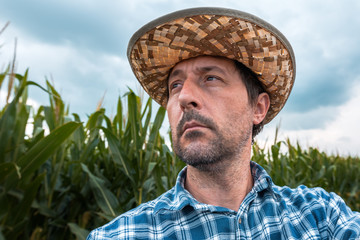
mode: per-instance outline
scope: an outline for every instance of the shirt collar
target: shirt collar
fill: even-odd
[[[230,211],[227,208],[217,207],[201,203],[196,200],[185,188],[185,183],[186,177],[187,167],[184,167],[178,175],[177,179],[176,184],[171,190],[160,196],[154,208],[155,213],[157,213],[162,209],[166,210],[177,211],[182,209],[187,206],[191,206],[195,209],[205,211]],[[250,193],[258,193],[262,191],[267,190],[274,194],[275,196],[279,194],[273,190],[273,183],[271,178],[265,170],[261,166],[256,163],[251,161],[250,163],[251,171],[254,181],[254,185]]]
[[[270,191],[274,190],[272,188],[272,180],[271,178],[265,170],[264,168],[263,168],[258,164],[252,161],[250,162],[251,172],[253,177],[254,183],[253,190],[256,192],[260,192],[266,189],[269,189]]]
[[[170,190],[161,196],[157,199],[157,202],[154,208],[154,212],[157,213],[162,210],[166,210],[175,211],[183,209],[184,207],[189,205],[191,206],[195,206],[196,202],[197,202],[195,198],[193,198],[191,194],[185,189],[185,183],[186,177],[187,167],[184,167],[179,173],[176,182],[175,186]]]

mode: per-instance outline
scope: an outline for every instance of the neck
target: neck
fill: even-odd
[[[253,178],[251,174],[250,164],[250,160],[243,161],[232,161],[225,167],[221,167],[222,171],[202,171],[188,165],[185,187],[198,201],[207,204],[223,207],[237,211],[245,197],[251,190],[253,185]],[[250,159],[250,157],[246,159]]]

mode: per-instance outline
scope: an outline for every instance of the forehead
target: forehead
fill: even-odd
[[[231,72],[235,69],[235,65],[233,60],[224,57],[202,56],[198,56],[200,57],[189,58],[191,59],[184,60],[176,64],[171,70],[169,74],[168,78],[171,78],[171,76],[177,75],[184,72],[189,70],[192,71],[204,71],[215,70],[223,72],[227,72],[227,71]]]

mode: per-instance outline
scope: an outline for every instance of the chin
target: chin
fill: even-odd
[[[218,163],[222,162],[225,157],[226,159],[228,154],[224,154],[224,152],[218,150],[218,148],[213,146],[212,144],[199,142],[192,142],[187,145],[181,148],[177,148],[176,152],[179,158],[188,165],[192,166],[202,171],[212,170],[217,168]]]

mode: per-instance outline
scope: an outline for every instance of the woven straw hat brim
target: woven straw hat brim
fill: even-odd
[[[247,13],[235,10],[222,8],[194,8],[174,12],[159,18],[147,24],[137,31],[130,40],[127,51],[127,55],[133,72],[144,89],[156,102],[165,107],[167,103],[167,80],[169,72],[178,62],[191,58],[203,55],[216,56],[221,56],[239,61],[256,73],[270,97],[270,107],[263,123],[269,123],[283,107],[288,98],[294,83],[295,75],[295,58],[291,45],[281,32],[270,24],[255,16]]]

